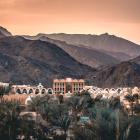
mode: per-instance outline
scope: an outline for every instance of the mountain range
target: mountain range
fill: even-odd
[[[86,84],[91,85],[93,85],[104,88],[107,87],[107,88],[124,87],[136,87],[134,86],[140,87],[140,56],[136,57],[136,58],[129,61],[126,61],[119,64],[110,68],[105,70],[101,70],[96,72],[92,72],[86,76]]]
[[[140,45],[138,45],[132,42],[122,38],[118,37],[117,37],[114,35],[110,35],[107,33],[99,35],[95,35],[87,34],[89,35],[83,34],[69,34],[60,33],[56,34],[39,34],[35,36],[24,36],[25,38],[30,39],[37,39],[41,37],[41,36],[45,36],[50,38],[53,39],[57,40],[64,41],[69,44],[75,45],[79,45],[90,46],[91,48],[104,50],[116,52],[122,52],[131,56],[136,56],[140,55]]]
[[[0,78],[2,82],[11,82],[15,84],[17,83],[20,84],[35,84],[39,82],[40,82],[46,87],[52,87],[52,85],[53,79],[58,78],[64,78],[68,77],[77,78],[84,78],[84,77],[88,72],[95,71],[94,69],[86,65],[82,64],[78,62],[62,49],[56,45],[48,42],[46,42],[39,40],[29,40],[22,38],[24,37],[16,36],[10,36],[8,37],[0,38]]]
[[[127,40],[106,34],[100,35],[85,35],[53,34],[39,34],[36,36],[12,36],[9,31],[5,28],[0,28],[0,74],[1,82],[9,82],[15,84],[26,84],[35,85],[40,82],[46,87],[52,87],[53,79],[58,78],[64,78],[68,77],[75,78],[81,78],[85,79],[87,85],[92,85],[104,88],[106,87],[110,88],[115,87],[129,87],[140,86],[140,55],[139,57],[140,50],[140,46]],[[4,29],[5,33],[2,33],[3,29]]]
[[[43,36],[39,38],[40,40],[48,42],[55,44],[61,48],[65,51],[72,57],[79,62],[87,65],[93,68],[99,69],[100,68],[104,65],[108,65],[110,64],[115,65],[121,62],[121,61],[116,58],[101,52],[93,49],[89,49],[85,47],[79,47],[75,45],[71,45],[66,43],[67,42],[51,39],[47,37]]]

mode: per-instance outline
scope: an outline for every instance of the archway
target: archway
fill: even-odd
[[[52,90],[50,88],[48,91],[48,94],[52,94]]]
[[[20,89],[17,89],[16,92],[17,93],[21,94],[21,93]]]
[[[29,94],[33,93],[33,90],[31,88],[29,91]]]
[[[46,92],[46,90],[44,89],[42,89],[41,94],[45,94]]]
[[[121,90],[122,89],[118,89],[117,92],[117,94],[120,94]]]
[[[27,95],[27,90],[25,89],[24,88],[22,93],[26,93]]]
[[[35,92],[35,94],[39,94],[39,89],[36,89]]]

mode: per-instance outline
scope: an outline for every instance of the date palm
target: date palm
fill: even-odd
[[[64,131],[64,133],[65,137],[66,135],[66,133],[69,128],[71,121],[71,120],[66,114],[64,117],[60,117],[56,120],[53,120],[53,124],[62,128],[60,129]]]
[[[37,113],[41,114],[42,118],[46,121],[46,124],[50,121],[52,112],[53,110],[53,105],[47,104],[43,107],[41,107],[40,111]]]
[[[38,119],[38,114],[39,108],[42,104],[43,106],[43,98],[39,97],[41,96],[37,96],[35,97],[31,97],[31,102],[30,107],[35,109],[36,115],[36,123]]]
[[[87,108],[87,104],[88,105],[86,101],[86,97],[82,98],[73,96],[69,98],[68,98],[65,103],[65,105],[71,109],[72,109],[72,110],[74,113],[74,119],[75,117],[74,126],[74,131],[76,131],[77,127],[77,114],[81,112],[82,112],[82,111],[86,106]]]
[[[136,103],[134,106],[134,112],[138,114],[140,114],[140,103]]]
[[[129,94],[125,96],[124,99],[125,100],[127,100],[130,104],[132,113],[132,117],[133,116],[134,102],[138,100],[140,97],[138,94],[135,94],[131,95],[133,94]]]
[[[132,122],[129,129],[128,133],[127,140],[140,140],[140,116],[134,116],[134,119],[133,117]]]
[[[126,137],[125,135],[130,125],[130,120],[127,116],[124,111],[118,108],[114,110],[114,109],[108,106],[104,107],[104,106],[98,104],[98,106],[96,106],[92,109],[89,109],[90,113],[91,113],[90,118],[90,123],[85,122],[85,128],[84,132],[80,131],[80,128],[77,132],[78,136],[82,137],[83,136],[85,140],[89,140],[93,139],[98,140],[116,140],[125,139]]]
[[[3,97],[3,96],[8,94],[10,90],[8,87],[6,87],[0,86],[0,94],[1,102]]]
[[[29,121],[27,120],[32,118],[31,114],[27,114],[21,115],[20,114],[22,110],[18,108],[20,108],[20,103],[18,103],[18,104],[12,107],[13,108],[8,108],[7,106],[3,106],[3,110],[4,111],[0,112],[0,117],[1,123],[0,127],[1,131],[1,140],[2,138],[10,140],[15,140],[19,134],[20,135],[21,135],[22,129],[22,125],[24,125]]]

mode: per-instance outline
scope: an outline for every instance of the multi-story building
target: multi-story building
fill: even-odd
[[[68,78],[64,79],[54,79],[53,84],[53,89],[54,93],[64,93],[62,94],[68,93],[68,91],[72,93],[74,93],[81,90],[85,87],[85,81],[82,79],[77,80],[79,79],[77,79]]]

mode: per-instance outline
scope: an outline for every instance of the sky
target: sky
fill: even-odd
[[[39,33],[44,33],[48,34],[53,33],[58,33],[79,34],[94,34],[99,35],[105,33],[109,33],[109,34],[124,38],[133,42],[140,45],[140,0],[0,0],[0,26],[2,26],[8,30],[14,35],[35,35]]]

